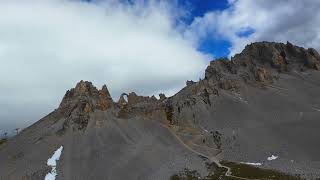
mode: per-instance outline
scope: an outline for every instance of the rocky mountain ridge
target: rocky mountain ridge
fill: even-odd
[[[134,179],[166,179],[187,166],[200,172],[206,171],[204,160],[218,163],[222,160],[242,162],[262,161],[263,168],[269,168],[292,174],[298,173],[308,177],[320,176],[320,157],[316,151],[320,146],[318,142],[319,134],[317,129],[320,116],[320,90],[319,79],[320,56],[318,52],[312,48],[306,49],[291,44],[260,42],[250,44],[240,53],[231,58],[211,61],[205,72],[205,78],[197,82],[187,81],[184,88],[171,97],[160,94],[158,99],[154,96],[140,96],[133,92],[128,94],[123,93],[116,102],[112,98],[106,85],[99,90],[91,82],[81,81],[73,88],[67,91],[58,108],[38,122],[23,131],[9,142],[0,147],[0,162],[4,162],[0,167],[0,174],[6,179],[15,179],[23,177],[31,179],[41,179],[42,174],[46,172],[45,162],[48,155],[55,148],[64,145],[58,179],[119,179],[129,178]],[[274,164],[265,160],[272,151],[281,157]],[[34,150],[36,146],[42,154],[35,158]],[[85,166],[97,168],[92,173]],[[26,168],[26,164],[33,162]]]
[[[260,42],[247,45],[241,53],[236,55],[229,60],[227,59],[222,59],[211,61],[205,72],[205,79],[212,82],[218,82],[221,89],[229,89],[237,86],[236,82],[240,79],[246,82],[252,82],[256,81],[262,83],[270,83],[277,79],[279,73],[283,73],[295,71],[304,71],[308,69],[320,70],[320,54],[313,48],[306,49],[292,45],[289,41],[287,44],[279,43]]]
[[[293,45],[287,41],[287,44],[280,43],[258,42],[246,46],[242,53],[236,55],[230,60],[223,58],[211,61],[205,72],[205,78],[199,82],[187,81],[186,85],[192,89],[192,95],[196,95],[202,97],[204,102],[210,105],[209,96],[213,95],[217,96],[220,89],[227,90],[237,89],[241,84],[245,83],[262,86],[270,84],[279,79],[279,73],[288,73],[294,71],[304,72],[309,69],[314,70],[320,70],[320,54],[313,48],[306,49]],[[66,116],[71,116],[73,112],[75,117],[79,117],[75,122],[82,124],[78,128],[83,129],[87,123],[89,113],[95,110],[99,110],[104,111],[111,108],[119,108],[123,110],[130,108],[138,104],[144,103],[149,104],[155,104],[156,108],[164,108],[167,113],[170,111],[168,107],[168,102],[162,103],[166,98],[162,93],[159,100],[153,96],[152,97],[138,96],[134,91],[128,94],[124,93],[120,96],[118,102],[114,102],[105,84],[100,91],[90,82],[86,81],[80,81],[75,87],[67,91],[58,109],[62,113]],[[171,115],[167,115],[169,118]]]

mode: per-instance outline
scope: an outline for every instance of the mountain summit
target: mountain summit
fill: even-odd
[[[319,134],[320,118],[320,57],[318,52],[313,48],[306,49],[287,43],[256,42],[246,46],[244,50],[229,60],[224,58],[211,61],[205,72],[205,78],[197,82],[187,81],[186,86],[171,98],[160,93],[160,100],[154,97],[140,96],[133,92],[122,94],[116,103],[111,97],[106,84],[99,91],[91,82],[81,81],[75,87],[67,91],[59,107],[51,113],[0,146],[0,179],[43,179],[50,169],[46,164],[47,159],[62,145],[63,151],[57,166],[57,179],[168,179],[186,168],[196,170],[201,178],[209,173],[208,164],[213,163],[218,168],[227,169],[223,175],[232,178],[249,178],[238,174],[228,162],[258,166],[264,169],[272,169],[289,175],[297,174],[301,177],[311,179],[320,176]]]

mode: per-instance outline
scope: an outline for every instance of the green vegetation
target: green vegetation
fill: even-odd
[[[226,179],[225,175],[227,171],[227,169],[219,167],[214,163],[206,163],[207,168],[209,173],[205,178],[206,179],[213,179],[211,180],[220,179]]]
[[[7,142],[7,139],[5,138],[1,139],[0,140],[0,145],[1,145]]]
[[[263,169],[256,167],[248,165],[235,163],[231,162],[224,161],[220,163],[228,167],[230,167],[232,171],[232,175],[235,176],[243,177],[251,179],[258,179],[256,178],[263,179],[269,179],[293,180],[297,180],[301,179],[298,175],[294,176],[293,175],[289,175],[273,170]]]
[[[210,163],[212,164],[207,163],[207,168],[209,173],[208,175],[204,177],[200,177],[200,175],[197,171],[186,169],[178,174],[171,176],[170,180],[200,180],[198,179],[205,180],[217,180],[221,179],[226,180],[240,180],[244,178],[250,179],[273,180],[299,180],[303,179],[301,178],[297,175],[295,176],[282,173],[277,171],[258,168],[253,166],[242,164],[235,163],[231,162],[224,161],[220,163],[224,165],[231,168],[232,175],[231,177],[225,176],[227,169],[218,167],[215,163]]]
[[[171,176],[170,180],[190,180],[199,179],[199,177],[201,177],[200,175],[197,171],[193,170],[193,171],[186,168],[185,168],[183,172],[181,172],[178,174]]]

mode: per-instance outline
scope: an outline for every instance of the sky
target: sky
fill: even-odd
[[[173,95],[185,85],[186,80],[196,80],[203,78],[205,69],[211,60],[221,57],[230,57],[242,51],[246,44],[258,41],[271,41],[284,42],[289,41],[299,46],[310,47],[320,50],[320,0],[314,0],[162,0],[31,0],[27,1],[15,0],[0,0],[0,85],[0,136],[5,130],[10,132],[16,127],[23,128],[35,122],[58,107],[61,100],[67,89],[74,87],[79,80],[87,80],[93,82],[99,89],[103,84],[107,85],[116,102],[122,92],[135,92],[142,95],[156,95],[162,92],[168,95]]]

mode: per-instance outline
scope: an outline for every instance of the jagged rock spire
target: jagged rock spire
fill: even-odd
[[[110,94],[106,85],[103,85],[102,89],[99,92],[98,109],[102,110],[106,110],[112,107],[114,103]]]
[[[81,80],[75,87],[67,91],[58,109],[59,112],[69,119],[66,123],[66,126],[69,126],[70,124],[77,125],[79,129],[85,128],[88,122],[89,118],[89,113],[98,110],[106,110],[112,108],[114,104],[106,85],[103,86],[101,90],[99,90],[90,82]]]
[[[103,85],[101,90],[100,91],[100,95],[102,95],[104,97],[111,98],[111,96],[108,89],[106,85]]]
[[[106,85],[103,85],[102,89],[98,90],[91,82],[81,80],[75,87],[67,91],[60,105],[60,108],[64,108],[71,105],[79,100],[86,101],[92,105],[92,107],[104,110],[107,108],[110,108],[113,103],[113,101],[109,92]]]

